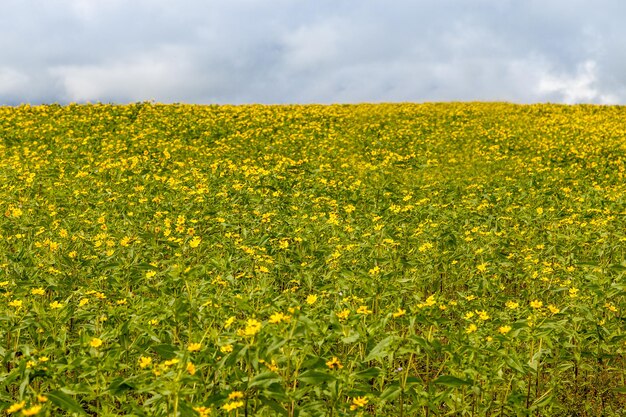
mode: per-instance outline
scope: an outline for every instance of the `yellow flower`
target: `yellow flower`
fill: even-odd
[[[376,266],[372,268],[367,272],[372,276],[377,275],[380,273],[380,267],[378,266]]]
[[[307,304],[312,305],[317,301],[318,297],[317,295],[309,295],[308,297],[307,295],[306,302]]]
[[[569,289],[569,296],[572,298],[576,298],[578,295],[579,289],[574,287],[573,287]]]
[[[473,323],[472,323],[466,328],[465,332],[466,334],[470,334],[477,331],[477,326]]]
[[[21,308],[23,304],[23,301],[21,300],[13,300],[8,303],[8,305],[11,307],[13,307],[17,309]]]
[[[260,331],[262,324],[258,320],[254,319],[248,319],[246,323],[246,326],[243,331],[243,335],[246,336],[253,336]]]
[[[498,328],[498,332],[504,335],[510,332],[512,328],[511,327],[511,326],[506,325]]]
[[[233,410],[244,406],[244,402],[242,401],[234,401],[236,402],[231,402],[226,404],[222,406],[222,409],[226,411],[231,411]]]
[[[163,362],[163,366],[168,367],[176,364],[180,362],[179,359],[175,358],[172,359],[168,360],[167,360]]]
[[[476,310],[476,314],[477,314],[480,320],[485,321],[489,319],[490,317],[486,311],[480,311]]]
[[[147,279],[154,278],[152,277],[156,276],[157,272],[153,270],[146,272],[145,276]]]
[[[551,304],[546,307],[550,310],[550,311],[552,314],[556,314],[560,312],[560,309],[555,306]]]
[[[202,346],[201,345],[200,343],[190,343],[187,348],[187,351],[191,352],[195,352],[200,350]]]
[[[354,411],[355,410],[364,407],[368,402],[367,398],[364,396],[360,397],[356,397],[352,399],[352,403],[350,407],[350,409]]]
[[[193,410],[197,412],[200,416],[201,417],[209,417],[212,412],[212,408],[203,406],[199,406],[197,407],[193,407]]]
[[[542,307],[543,306],[543,302],[538,300],[534,300],[530,302],[530,306],[533,308],[538,309]]]
[[[233,391],[228,395],[228,399],[231,400],[242,398],[244,397],[244,394],[240,391]]]
[[[23,212],[20,208],[14,207],[10,209],[10,213],[12,217],[20,217],[23,213]]]
[[[35,405],[27,409],[22,410],[22,415],[25,416],[32,416],[38,414],[42,407],[41,405]]]
[[[186,371],[191,375],[193,375],[196,373],[196,369],[194,364],[192,362],[188,362],[186,367]]]
[[[201,241],[201,238],[198,236],[194,236],[189,242],[189,246],[192,248],[196,248],[200,245]]]
[[[345,310],[336,313],[336,315],[340,321],[346,320],[348,317],[351,311],[349,309],[345,309]]]
[[[392,314],[392,317],[397,318],[402,316],[406,314],[406,311],[404,309],[400,308],[398,308],[398,310]]]
[[[49,304],[49,305],[51,309],[60,309],[64,307],[65,306],[61,303],[57,301],[55,301]]]
[[[485,272],[487,269],[488,264],[486,263],[482,263],[477,266],[478,271],[483,272]]]
[[[424,304],[427,306],[432,306],[436,304],[435,296],[434,294],[427,297],[427,298]]]
[[[518,308],[519,307],[519,303],[510,300],[506,302],[505,305],[508,309],[514,310]]]
[[[48,398],[44,395],[37,395],[37,401],[41,403],[44,403],[48,401]]]
[[[365,315],[369,314],[372,314],[372,311],[367,308],[369,307],[365,306],[361,306],[355,311],[359,314],[363,314]]]
[[[337,357],[333,357],[332,359],[326,362],[327,367],[330,369],[339,369],[343,368],[343,366],[340,362]]]
[[[44,289],[40,287],[41,288],[36,288],[31,290],[31,294],[34,295],[43,295],[45,294],[45,290]]]
[[[16,403],[12,404],[9,408],[6,409],[7,414],[11,414],[16,412],[24,408],[25,406],[25,401],[23,401]]]
[[[235,316],[232,316],[226,320],[224,324],[224,328],[227,329],[235,322]]]
[[[271,324],[276,324],[281,322],[284,321],[286,322],[290,320],[290,316],[285,315],[281,312],[277,312],[273,314],[269,318],[268,322]]]
[[[152,357],[140,356],[139,361],[138,359],[139,367],[143,369],[150,366],[152,362]]]
[[[89,344],[91,345],[89,346],[96,348],[100,347],[103,343],[103,341],[99,338],[92,338]]]

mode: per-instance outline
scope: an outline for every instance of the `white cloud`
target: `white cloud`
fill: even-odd
[[[589,103],[614,104],[619,102],[619,98],[612,94],[599,91],[597,87],[597,63],[592,60],[588,60],[577,66],[576,74],[562,74],[556,75],[549,73],[544,74],[538,83],[537,90],[539,94],[547,94],[556,93],[562,102],[569,104],[580,103]]]
[[[64,87],[65,93],[64,99],[74,102],[95,101],[115,101],[128,102],[148,100],[167,101],[176,101],[177,96],[185,91],[189,78],[194,78],[193,69],[189,63],[188,57],[184,50],[174,47],[163,47],[152,53],[101,64],[59,66],[51,68],[49,72],[52,77],[59,80]]]
[[[112,101],[136,101],[147,100],[210,103],[248,103],[483,100],[589,102],[626,102],[626,47],[622,41],[626,33],[620,17],[626,14],[626,3],[619,0],[599,0],[593,4],[580,0],[528,1],[483,0],[470,3],[459,0],[399,0],[386,3],[374,0],[356,2],[269,0],[182,0],[173,3],[162,0],[48,0],[0,0],[0,104],[25,102]]]
[[[28,76],[12,68],[6,67],[0,67],[0,99],[4,96],[12,95],[20,92],[27,87],[29,79]]]

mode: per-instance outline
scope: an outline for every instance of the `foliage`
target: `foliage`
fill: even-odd
[[[626,132],[623,107],[489,104],[479,103],[305,106],[200,106],[139,103],[125,106],[92,105],[0,107],[0,408],[13,415],[102,415],[168,416],[257,415],[311,416],[384,415],[577,416],[620,415],[626,406],[624,309],[625,275]]]

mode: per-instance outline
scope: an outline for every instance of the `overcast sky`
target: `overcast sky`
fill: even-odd
[[[467,101],[626,103],[626,0],[613,0],[223,0],[0,0],[0,104],[91,102],[132,102],[141,101],[203,103],[317,103]]]

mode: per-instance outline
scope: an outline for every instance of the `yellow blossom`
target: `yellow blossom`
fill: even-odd
[[[472,323],[466,328],[465,332],[466,334],[470,334],[476,331],[477,331],[477,326],[473,323]]]
[[[336,315],[340,321],[343,321],[347,319],[351,312],[349,309],[345,309],[341,311],[336,313]]]
[[[243,330],[243,335],[246,336],[253,336],[260,331],[260,330],[262,326],[261,322],[255,319],[248,319],[246,323],[246,326]]]
[[[229,353],[233,351],[233,347],[231,344],[228,344],[220,346],[220,352],[225,353]]]
[[[359,314],[363,314],[365,315],[369,314],[372,314],[372,312],[373,311],[369,310],[367,306],[361,306],[355,311]]]
[[[483,311],[476,310],[476,314],[477,314],[480,320],[485,321],[489,319],[490,317],[487,312],[483,310]]]
[[[193,375],[196,373],[196,369],[194,364],[192,362],[188,362],[186,367],[186,371],[191,375]]]
[[[560,309],[555,306],[551,304],[547,306],[547,307],[552,314],[556,314],[560,312]]]
[[[175,358],[169,360],[167,360],[163,362],[163,366],[165,367],[169,367],[176,364],[180,362],[179,359]]]
[[[187,351],[191,352],[195,352],[200,350],[202,346],[201,345],[200,343],[190,343],[187,347]]]
[[[504,335],[511,331],[511,326],[506,325],[498,328],[498,332]]]
[[[534,300],[530,302],[530,306],[535,309],[539,309],[540,308],[543,306],[543,302],[538,300]]]
[[[194,236],[189,242],[189,246],[192,248],[196,248],[200,245],[201,241],[201,238],[198,236]]]
[[[333,357],[332,359],[326,362],[327,367],[330,369],[339,369],[343,368],[343,365],[342,365],[337,357]]]
[[[308,296],[307,296],[306,300],[305,300],[307,304],[311,305],[315,303],[318,299],[318,296],[313,294]]]
[[[244,396],[243,392],[239,391],[233,391],[228,395],[228,399],[231,400],[243,398]]]
[[[143,369],[150,366],[152,362],[152,357],[140,356],[139,361],[138,359],[139,367]]]
[[[38,414],[42,407],[41,405],[34,405],[29,408],[25,409],[22,410],[22,415],[25,416],[32,416]]]
[[[286,315],[281,312],[276,312],[269,317],[268,323],[273,324],[277,324],[282,322],[283,321],[287,322],[290,320],[290,316]]]
[[[356,409],[365,407],[368,403],[367,397],[363,396],[361,397],[356,397],[352,399],[352,404],[350,405],[350,409],[354,411]]]
[[[227,411],[231,411],[233,410],[244,406],[244,402],[242,401],[235,401],[223,405],[222,408],[223,410]]]
[[[236,320],[235,316],[231,316],[226,320],[224,324],[224,328],[226,329],[230,328],[230,327],[235,321]]]
[[[103,341],[99,338],[92,338],[89,344],[91,345],[89,346],[96,348],[100,347],[103,343]]]
[[[405,315],[406,314],[406,310],[402,309],[403,308],[398,308],[398,310],[392,314],[392,317],[397,318]]]
[[[6,413],[9,414],[11,414],[16,412],[24,408],[26,403],[25,401],[20,401],[22,402],[15,403],[10,406],[10,407],[6,409]]]

